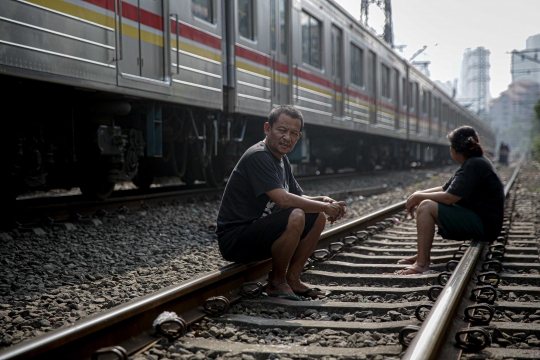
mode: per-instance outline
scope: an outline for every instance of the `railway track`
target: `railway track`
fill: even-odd
[[[7,216],[0,220],[0,228],[10,228],[22,226],[27,228],[50,224],[57,221],[59,227],[64,222],[92,222],[91,218],[97,215],[104,216],[108,213],[131,211],[136,211],[141,208],[152,207],[169,203],[191,202],[220,198],[223,192],[224,187],[210,188],[203,183],[194,185],[180,185],[180,182],[165,179],[163,186],[147,189],[132,188],[133,185],[126,185],[123,190],[116,190],[108,199],[101,201],[88,199],[79,193],[60,192],[30,195],[26,195],[17,200]],[[339,179],[351,179],[371,176],[373,173],[343,172],[342,173],[298,176],[297,179],[302,185],[317,182],[329,182]],[[383,185],[357,189],[339,191],[325,195],[338,197],[357,195],[368,196],[382,193],[389,190]],[[376,171],[377,176],[393,176],[393,172],[389,170]],[[417,169],[437,169],[432,165]]]
[[[528,359],[539,358],[540,351],[535,343],[540,336],[540,316],[537,312],[540,280],[534,224],[516,220],[514,214],[527,211],[526,202],[514,206],[516,199],[509,190],[517,171],[504,188],[508,197],[506,231],[497,242],[506,245],[489,248],[481,243],[470,243],[468,247],[459,242],[437,239],[433,251],[434,270],[445,270],[448,260],[451,272],[404,277],[386,274],[403,267],[394,263],[403,256],[414,253],[415,241],[415,223],[404,219],[402,202],[324,232],[314,257],[319,260],[303,273],[303,279],[333,292],[331,296],[313,301],[291,302],[258,296],[261,288],[256,282],[263,283],[270,266],[268,261],[245,265],[234,264],[82,320],[74,325],[19,344],[0,352],[0,359],[43,358],[89,359],[99,349],[113,359],[122,359],[124,351],[136,358],[173,358],[185,354],[197,354],[198,358],[241,355],[257,358],[277,357],[392,358],[425,359],[434,358],[459,358],[461,350],[455,347],[454,329],[446,327],[468,328],[468,323],[462,322],[464,307],[474,302],[467,293],[477,285],[478,273],[488,271],[479,277],[496,290],[475,290],[479,301],[490,300],[490,294],[496,293],[492,322],[484,327],[489,335],[477,329],[466,339],[462,336],[463,346],[476,347],[490,343],[484,351],[492,355]],[[176,311],[184,320],[172,320],[162,324],[157,336],[151,324],[163,311]],[[423,325],[405,353],[401,342],[409,343],[407,332],[416,333],[418,325]],[[501,266],[492,261],[484,270],[486,254],[491,249],[490,261],[502,260]],[[471,314],[488,316],[491,310],[480,308]],[[429,288],[440,281],[448,283],[445,288]],[[428,309],[429,314],[422,324],[416,314],[422,319]],[[433,299],[438,294],[435,304],[429,302],[430,293]],[[452,258],[461,258],[460,263],[452,262]],[[345,245],[336,244],[340,239]]]
[[[103,201],[89,200],[80,195],[76,195],[49,197],[37,197],[18,200],[10,216],[12,221],[27,227],[34,227],[44,224],[49,225],[53,222],[57,222],[59,227],[65,221],[80,222],[90,222],[95,215],[104,216],[109,212],[118,212],[135,211],[143,207],[152,207],[167,203],[194,202],[199,200],[206,201],[210,199],[219,199],[223,192],[224,188],[208,188],[204,184],[199,186],[175,186],[156,188],[145,190],[140,189],[117,191],[109,198]],[[372,187],[339,191],[328,195],[338,198],[355,195],[369,196],[385,192],[389,189],[385,185]],[[346,172],[346,174],[326,175],[318,177],[308,177],[302,178],[302,182],[325,180],[356,176]]]

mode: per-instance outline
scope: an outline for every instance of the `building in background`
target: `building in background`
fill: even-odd
[[[490,59],[490,51],[481,46],[474,49],[466,48],[461,65],[461,69],[459,81],[458,101],[473,111],[481,116],[488,112],[488,103],[491,98],[489,90],[490,82]]]
[[[524,78],[532,80],[540,84],[540,33],[527,38],[526,43],[526,49],[519,51],[514,50],[512,53],[511,63],[512,83],[519,79]]]
[[[443,91],[451,97],[454,97],[455,95],[455,83],[454,84],[450,81],[443,82],[439,80],[434,80],[434,83]],[[455,82],[457,82],[457,78],[456,80]]]
[[[511,148],[527,152],[529,148],[531,127],[534,114],[534,105],[540,97],[540,84],[527,78],[523,77],[508,86],[507,90],[501,93],[499,97],[492,100],[489,104],[489,119],[492,127],[497,134],[498,141],[509,143]]]

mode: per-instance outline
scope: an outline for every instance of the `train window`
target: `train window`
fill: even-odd
[[[271,46],[271,50],[276,50],[276,21],[275,4],[275,0],[270,0],[270,34]]]
[[[383,64],[381,64],[381,96],[388,99],[390,98],[390,68]]]
[[[279,13],[280,35],[280,39],[281,53],[285,55],[286,53],[287,55],[287,37],[286,26],[287,22],[286,13],[285,0],[279,0]]]
[[[420,87],[418,83],[413,83],[413,87],[414,99],[413,107],[417,110],[417,114],[419,113],[420,109]]]
[[[395,126],[396,130],[400,130],[400,78],[400,74],[398,70],[399,69],[394,68],[393,73],[394,98],[395,110]]]
[[[409,82],[409,103],[408,105],[411,112],[414,111],[416,103],[417,95],[416,91],[417,87],[415,83],[411,82]]]
[[[400,82],[400,74],[398,70],[396,69],[395,68],[393,72],[394,76],[394,90],[394,103],[398,106],[400,102],[400,88],[399,90]]]
[[[192,0],[192,10],[195,17],[213,24],[215,23],[214,14],[214,3],[213,5],[214,0]]]
[[[410,89],[407,85],[407,81],[405,77],[403,78],[402,79],[402,84],[401,88],[403,92],[403,96],[404,96],[402,100],[402,108],[405,109],[407,108],[410,102]]]
[[[238,0],[238,29],[241,36],[248,39],[255,40],[254,27],[254,13],[253,0]]]
[[[363,75],[363,50],[356,46],[351,43],[351,82],[356,85],[363,86],[364,82]]]
[[[321,59],[321,22],[305,12],[302,12],[301,25],[302,23],[302,46],[303,62],[318,68],[322,68]]]
[[[433,116],[434,120],[438,120],[439,119],[440,103],[440,99],[436,97],[434,97],[434,112]]]
[[[276,15],[276,0],[270,0],[270,25],[271,45],[271,49],[275,51],[276,50],[277,40],[276,34],[277,32],[277,21],[279,21],[280,50],[283,55],[287,55],[286,30],[285,5],[284,2],[286,0],[279,0],[278,18]]]
[[[427,116],[428,114],[428,106],[429,96],[427,91],[422,90],[422,95],[421,93],[422,99],[422,114],[423,116]]]
[[[369,51],[368,66],[368,83],[370,87],[369,89],[371,94],[375,97],[376,85],[377,80],[376,73],[376,55],[373,51]]]
[[[340,29],[332,25],[331,47],[332,55],[332,75],[333,77],[341,79],[342,55],[342,33]]]

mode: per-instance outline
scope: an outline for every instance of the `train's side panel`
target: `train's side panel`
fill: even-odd
[[[347,46],[350,60],[348,64],[349,75],[347,79],[347,89],[346,114],[354,124],[356,129],[360,129],[368,132],[371,124],[370,119],[370,111],[373,102],[368,93],[368,89],[366,84],[367,74],[366,65],[367,53],[370,47],[366,37],[358,29],[354,29],[348,32],[348,42]],[[364,65],[359,65],[356,71],[360,71],[356,74],[356,82],[351,82],[352,65],[357,61]]]
[[[182,103],[196,105],[208,108],[223,109],[223,69],[222,65],[223,57],[222,35],[223,27],[222,7],[218,6],[219,2],[214,2],[213,6],[207,7],[194,3],[190,0],[170,1],[170,12],[169,16],[171,36],[170,41],[171,74],[173,85],[173,93]]]
[[[326,35],[326,27],[330,24],[327,20],[323,10],[309,1],[303,1],[300,3],[296,3],[293,10],[293,28],[292,32],[293,64],[293,104],[302,111],[307,123],[332,125],[333,95],[333,87],[331,82],[326,76],[326,71],[330,70],[325,68],[326,62],[324,56],[330,45],[329,39]],[[310,41],[305,40],[308,35]],[[306,50],[307,46],[312,47]]]
[[[234,28],[235,77],[236,81],[235,87],[229,94],[233,112],[258,116],[267,117],[271,109],[271,85],[270,28],[270,1],[253,1],[235,1],[228,4],[234,7],[232,20]]]
[[[30,77],[41,80],[65,83],[81,84],[84,80],[112,85],[116,85],[116,64],[114,8],[104,8],[80,1],[75,4],[66,1],[54,0],[49,1],[39,0],[31,0],[26,2],[14,1],[2,1],[0,8],[0,65],[2,73]]]
[[[119,21],[118,25],[117,46],[118,85],[125,88],[167,95],[171,95],[171,90],[168,65],[171,61],[167,50],[169,46],[168,41],[169,24],[165,20],[169,11],[168,1],[142,0],[122,0],[117,3],[118,8],[116,9]],[[100,6],[111,6],[114,2],[86,0]]]
[[[52,81],[64,84],[216,109],[223,109],[222,50],[222,28],[220,8],[217,4],[212,8],[212,20],[205,21],[193,16],[198,11],[190,0],[173,1],[159,0],[125,0],[116,2],[111,0],[39,0],[17,1],[3,1],[0,10],[0,66],[4,74],[28,77],[45,81]]]

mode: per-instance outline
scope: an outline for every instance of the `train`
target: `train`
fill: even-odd
[[[0,190],[1,199],[6,200],[28,191],[79,187],[84,195],[94,199],[107,199],[118,182],[132,181],[137,187],[148,188],[159,176],[177,176],[186,184],[205,183],[212,187],[222,184],[243,152],[254,143],[264,137],[263,126],[271,109],[280,104],[292,104],[302,111],[306,125],[301,139],[289,156],[295,174],[328,173],[348,170],[365,171],[449,161],[446,134],[453,128],[467,124],[476,128],[486,149],[492,152],[495,145],[495,134],[487,123],[460,105],[333,0],[3,0],[0,9],[0,79],[4,112],[0,144],[3,160],[0,173],[7,185]]]

